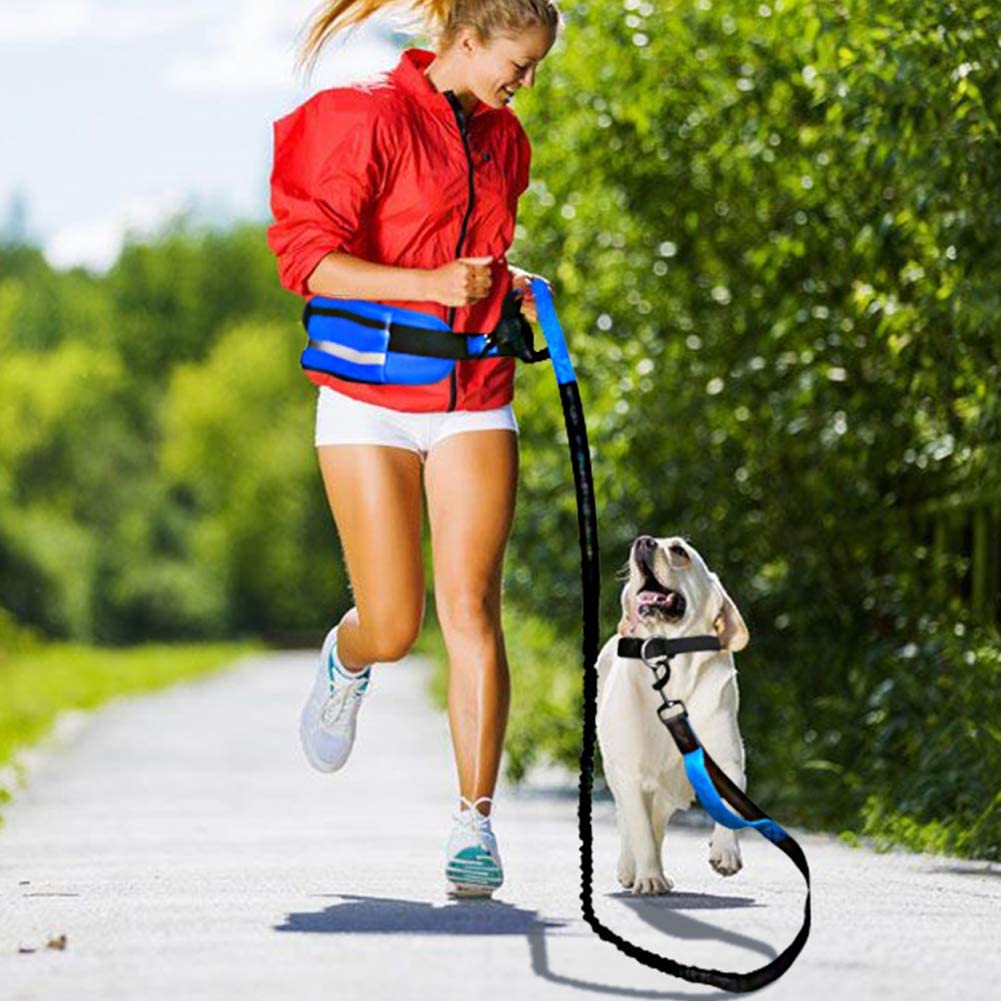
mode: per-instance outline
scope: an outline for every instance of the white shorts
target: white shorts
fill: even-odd
[[[319,386],[318,391],[314,442],[316,446],[339,444],[366,444],[387,445],[406,448],[418,453],[423,460],[435,443],[452,434],[473,430],[508,429],[518,434],[518,426],[511,403],[494,409],[471,411],[421,412],[401,411],[354,399],[327,386]]]

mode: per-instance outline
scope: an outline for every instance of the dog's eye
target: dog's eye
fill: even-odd
[[[670,552],[676,555],[687,558],[688,556],[687,552],[684,547],[679,544],[672,544],[669,548]]]

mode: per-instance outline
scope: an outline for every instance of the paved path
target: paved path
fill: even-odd
[[[155,695],[110,703],[33,770],[29,786],[6,809],[0,836],[0,999],[185,999],[365,999],[528,999],[728,997],[727,993],[677,980],[640,966],[594,935],[580,917],[576,788],[518,793],[501,786],[494,816],[507,878],[495,901],[454,902],[445,896],[441,869],[455,790],[447,717],[432,710],[424,694],[429,665],[419,657],[378,667],[371,696],[362,709],[355,752],[342,772],[325,776],[308,768],[298,746],[297,715],[313,673],[313,654],[294,652],[249,657],[220,675]],[[853,850],[830,838],[796,833],[808,856],[815,884],[812,938],[791,971],[761,993],[792,1001],[993,998],[1001,975],[1001,867],[934,857]],[[755,833],[741,835],[745,869],[725,880],[708,867],[706,829],[670,826],[666,866],[679,891],[668,897],[636,899],[615,883],[616,835],[611,801],[595,804],[596,906],[600,919],[634,942],[684,962],[747,970],[765,962],[794,935],[802,912],[802,880],[789,861]],[[65,950],[44,948],[49,939],[64,934]]]

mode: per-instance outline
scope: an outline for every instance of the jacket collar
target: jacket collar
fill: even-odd
[[[438,91],[424,72],[437,56],[433,51],[412,47],[402,51],[399,62],[389,75],[396,85],[409,93],[432,112],[453,117],[454,113],[452,106],[444,92]],[[487,114],[496,110],[478,99],[466,116],[467,120]]]

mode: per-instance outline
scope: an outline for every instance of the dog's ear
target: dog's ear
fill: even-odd
[[[716,576],[714,582],[722,599],[722,606],[713,624],[724,650],[737,651],[742,650],[749,641],[749,632],[739,610]]]
[[[619,635],[627,635],[630,629],[631,623],[630,592],[630,583],[626,582],[620,594],[620,600],[622,608],[622,615],[619,622],[617,630]]]

